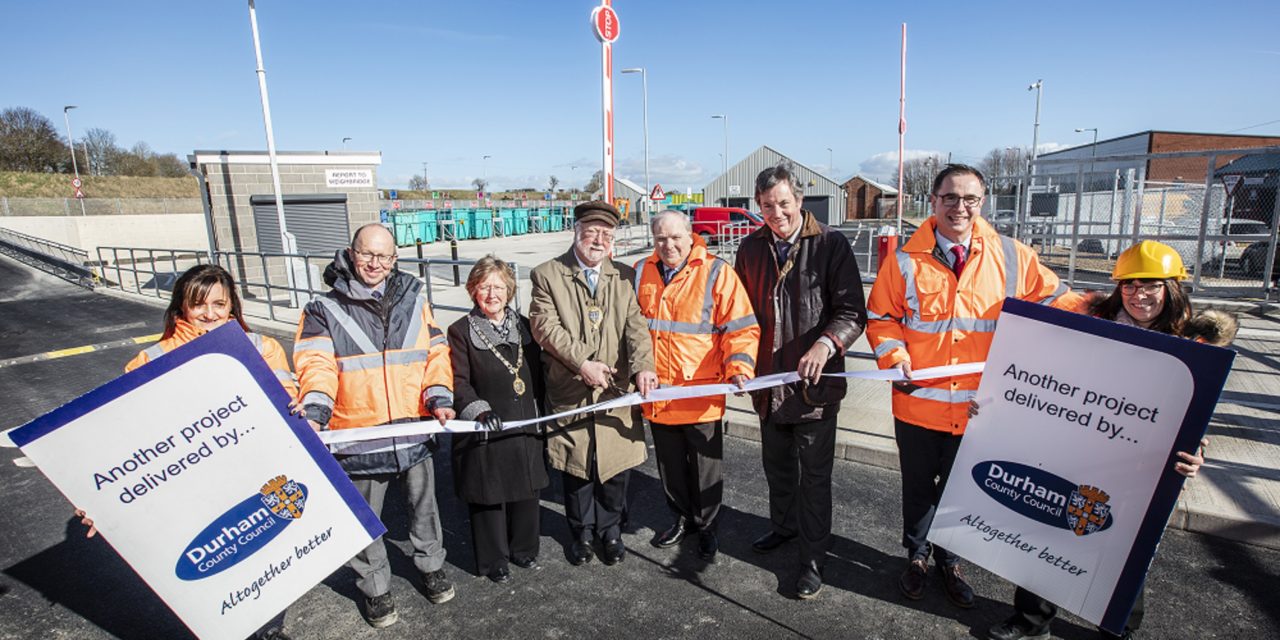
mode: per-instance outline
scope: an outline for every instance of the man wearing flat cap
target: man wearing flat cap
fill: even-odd
[[[658,386],[648,325],[639,309],[633,285],[634,269],[611,259],[615,231],[620,219],[619,211],[608,202],[594,201],[578,205],[574,211],[575,219],[573,245],[567,252],[534,268],[531,273],[532,297],[529,315],[533,337],[541,345],[546,373],[547,410],[553,413],[568,411],[637,391],[644,395]],[[612,410],[561,417],[547,432],[547,449],[552,466],[563,473],[566,515],[573,538],[567,554],[571,564],[582,565],[593,558],[593,539],[600,540],[602,561],[611,566],[624,560],[626,550],[621,535],[621,522],[625,507],[628,470],[645,462],[646,450],[643,424],[633,406]]]

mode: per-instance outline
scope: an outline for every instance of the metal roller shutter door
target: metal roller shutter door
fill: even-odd
[[[346,194],[283,195],[286,222],[289,232],[295,236],[299,252],[313,254],[330,254],[349,245],[350,232]],[[258,250],[264,252],[282,252],[274,195],[255,195],[250,198],[258,240]]]

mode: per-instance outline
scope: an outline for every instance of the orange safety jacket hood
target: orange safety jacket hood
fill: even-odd
[[[1012,297],[1075,311],[1080,306],[1081,296],[1070,292],[1054,273],[1039,263],[1036,253],[1026,245],[997,233],[983,218],[975,218],[966,266],[958,278],[936,245],[936,220],[930,217],[894,255],[883,261],[868,301],[868,339],[882,370],[907,360],[913,370],[986,360],[1003,300]],[[964,432],[968,419],[968,403],[974,396],[981,376],[976,374],[894,385],[891,404],[895,418],[914,425],[958,435]]]
[[[656,370],[662,385],[691,386],[724,382],[737,375],[754,376],[760,329],[745,290],[731,265],[708,252],[704,244],[695,242],[685,264],[664,284],[662,274],[662,263],[657,252],[635,264],[637,297],[641,313],[646,318],[653,341]],[[725,402],[723,395],[644,404],[642,409],[646,418],[659,424],[678,425],[714,421],[723,417]]]
[[[298,398],[298,387],[296,379],[290,369],[288,359],[284,350],[275,339],[250,332],[246,334],[268,365],[276,378],[295,402]],[[124,368],[127,373],[207,333],[207,332],[180,318],[175,321],[175,330],[172,336],[160,341],[137,354]],[[228,322],[236,322],[233,318]]]

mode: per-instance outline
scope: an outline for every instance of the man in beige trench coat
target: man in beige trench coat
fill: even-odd
[[[576,206],[573,246],[564,254],[540,265],[531,271],[532,297],[529,315],[533,337],[541,345],[546,372],[548,412],[557,413],[617,397],[637,389],[643,396],[658,386],[647,322],[640,313],[633,285],[634,269],[610,259],[619,213],[610,203],[595,201]],[[547,448],[552,466],[563,472],[566,516],[574,539],[567,555],[575,566],[591,561],[593,535],[602,542],[602,560],[610,566],[624,560],[626,550],[621,537],[621,521],[625,508],[628,470],[645,462],[646,450],[643,424],[632,407],[563,417],[548,431]]]

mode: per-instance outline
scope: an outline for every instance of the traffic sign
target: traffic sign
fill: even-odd
[[[1243,176],[1238,174],[1224,174],[1222,178],[1225,188],[1227,196],[1232,196],[1235,190],[1236,190],[1243,180]]]
[[[85,198],[85,194],[83,192],[80,188],[76,188],[74,196],[77,199],[83,199]]]
[[[72,184],[74,188],[78,189],[83,186],[82,180],[78,176],[72,180]]]
[[[603,43],[612,43],[618,38],[620,31],[620,26],[617,15],[611,6],[605,4],[595,8],[592,13],[592,22],[597,38]]]
[[[395,210],[400,210],[402,206],[402,202],[399,200],[394,200],[392,203],[392,209]]]
[[[654,201],[660,201],[665,200],[666,196],[665,192],[662,188],[660,184],[655,184],[652,190],[649,195],[649,198]]]

